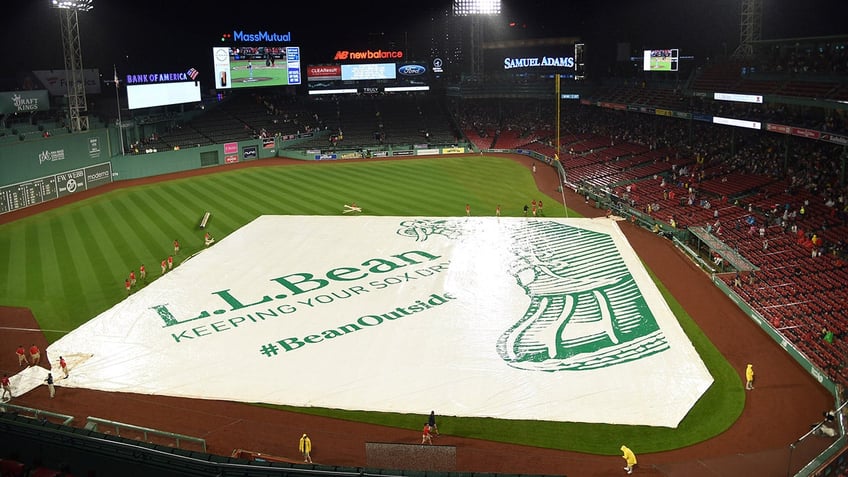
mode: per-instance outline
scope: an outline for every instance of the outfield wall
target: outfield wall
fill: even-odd
[[[27,141],[3,144],[0,148],[0,186],[14,184],[82,168],[111,160],[107,130],[103,129],[72,135],[64,135],[45,138],[35,141]]]
[[[274,138],[257,139],[139,155],[121,155],[115,151],[115,134],[113,130],[98,129],[75,134],[66,134],[29,141],[0,144],[0,214],[10,212],[76,193],[114,181],[134,179],[273,157],[277,156],[277,145]]]

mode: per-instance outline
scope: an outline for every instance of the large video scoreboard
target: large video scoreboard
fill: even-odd
[[[429,91],[432,80],[432,72],[425,62],[389,62],[311,65],[307,67],[307,82],[309,95],[333,94],[380,93],[420,91]]]
[[[240,45],[228,47],[214,47],[212,51],[213,57],[215,84],[216,89],[230,89],[275,86],[297,85],[301,84],[301,58],[300,48],[295,46],[261,46]]]

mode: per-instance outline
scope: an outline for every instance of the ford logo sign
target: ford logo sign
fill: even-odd
[[[401,75],[410,76],[415,76],[420,75],[425,73],[426,69],[424,66],[418,65],[404,65],[400,67],[399,66],[398,70]]]

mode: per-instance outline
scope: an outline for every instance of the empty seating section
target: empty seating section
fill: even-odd
[[[494,136],[494,129],[480,130],[472,128],[464,130],[467,141],[468,140],[478,149],[485,150],[493,148]]]
[[[809,98],[822,99],[829,98],[838,88],[838,83],[805,81],[787,81],[777,94],[788,96],[809,97]]]

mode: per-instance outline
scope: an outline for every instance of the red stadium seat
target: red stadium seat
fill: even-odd
[[[0,462],[0,477],[20,477],[24,476],[26,468],[24,464],[18,461],[10,459],[2,459]]]

